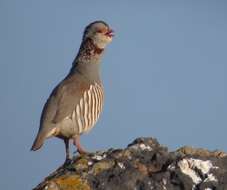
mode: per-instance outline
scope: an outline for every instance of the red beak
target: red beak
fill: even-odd
[[[109,29],[106,34],[107,36],[112,37],[115,35],[114,32],[114,30],[110,29]]]

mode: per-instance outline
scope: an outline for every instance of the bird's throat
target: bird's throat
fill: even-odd
[[[102,55],[104,51],[105,50],[98,47],[93,43],[92,39],[88,38],[82,42],[82,43],[79,51],[73,63],[71,70],[71,72],[74,72],[76,70],[80,71],[82,73],[92,73],[92,75],[96,75],[99,76],[100,64]]]
[[[89,61],[91,60],[93,61],[97,60],[97,62],[100,58],[104,50],[105,49],[100,48],[96,45],[95,44],[92,39],[88,38],[84,40],[81,45],[79,52],[77,56],[77,58],[80,62],[81,60],[85,61]]]

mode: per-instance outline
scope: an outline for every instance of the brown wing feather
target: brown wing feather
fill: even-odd
[[[65,117],[70,116],[83,95],[84,91],[89,89],[89,85],[90,86],[87,80],[82,76],[78,74],[79,75],[74,75],[65,79],[59,87],[56,95],[58,97],[57,100],[57,108],[55,116],[53,118],[52,122],[57,123],[63,120]]]

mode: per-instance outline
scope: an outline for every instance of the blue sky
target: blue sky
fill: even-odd
[[[0,186],[5,189],[30,189],[35,186],[46,176],[64,161],[65,155],[63,142],[57,139],[49,139],[39,152],[30,152],[29,150],[37,132],[42,107],[54,86],[66,75],[77,52],[80,44],[83,30],[86,25],[95,20],[105,20],[116,32],[116,36],[111,44],[107,47],[102,64],[102,76],[105,88],[105,102],[104,111],[96,127],[89,134],[82,136],[82,143],[87,150],[92,151],[107,149],[112,147],[119,148],[124,147],[137,137],[144,136],[156,137],[160,143],[166,145],[172,150],[184,145],[207,148],[211,150],[220,149],[227,151],[226,137],[227,113],[227,73],[227,21],[227,2],[223,0],[217,1],[206,0],[178,1],[127,1],[109,1],[41,0],[0,0],[0,21],[1,25],[0,36],[0,83],[1,87],[0,100],[1,130],[0,146],[1,150],[0,163],[1,167],[0,176]]]

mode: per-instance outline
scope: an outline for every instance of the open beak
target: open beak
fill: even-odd
[[[106,34],[108,37],[112,37],[116,34],[114,34],[114,30],[110,29],[106,32],[105,36]]]

